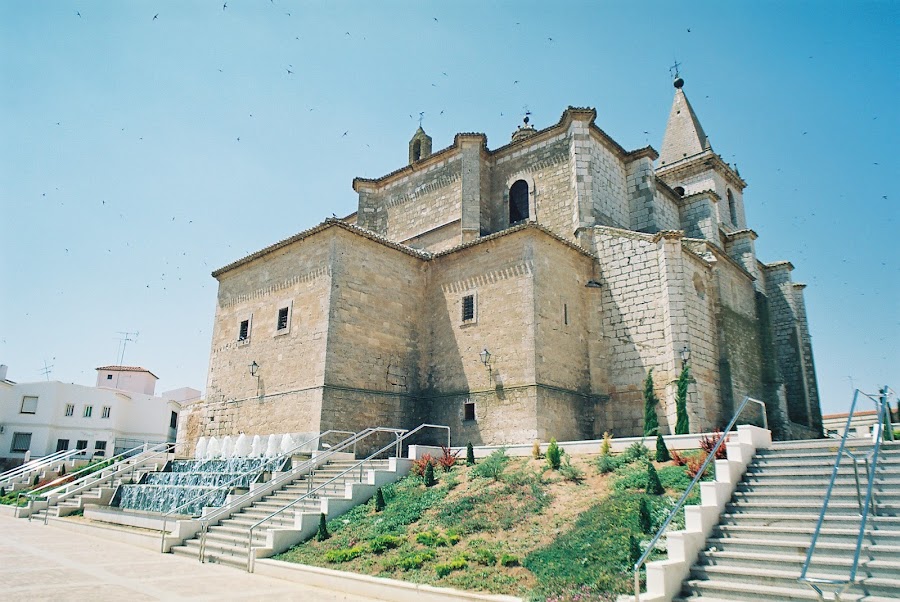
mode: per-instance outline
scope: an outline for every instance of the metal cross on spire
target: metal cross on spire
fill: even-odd
[[[670,74],[674,78],[678,78],[680,74],[679,71],[679,67],[682,65],[675,58],[674,63],[674,65],[670,67],[669,66]]]
[[[424,111],[420,111],[422,112],[419,112],[419,126],[421,129],[425,112]]]

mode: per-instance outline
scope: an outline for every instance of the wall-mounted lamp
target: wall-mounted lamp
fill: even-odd
[[[486,368],[490,368],[490,364],[491,354],[485,347],[480,354],[481,361]]]
[[[688,346],[686,345],[680,350],[680,355],[682,362],[682,369],[684,369],[689,361],[691,356],[691,352]]]
[[[259,367],[259,366],[254,360],[249,366],[249,368],[251,376],[256,377],[258,373]]]

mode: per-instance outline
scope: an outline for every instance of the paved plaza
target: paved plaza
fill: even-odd
[[[5,599],[40,600],[140,601],[151,600],[257,600],[276,601],[292,600],[334,602],[370,602],[374,599],[335,592],[244,572],[234,568],[212,564],[200,564],[197,560],[152,551],[113,541],[24,520],[0,516],[0,583]]]

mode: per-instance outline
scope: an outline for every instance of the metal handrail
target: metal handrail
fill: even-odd
[[[634,575],[634,586],[635,602],[640,602],[640,568],[646,561],[657,543],[687,499],[692,490],[702,477],[711,461],[715,459],[716,453],[729,435],[737,420],[749,401],[762,406],[763,422],[767,430],[766,409],[765,403],[746,395],[731,420],[699,469],[695,476],[645,550],[633,567]]]
[[[283,462],[289,457],[313,441],[321,440],[321,438],[329,434],[337,433],[354,435],[354,433],[347,431],[329,430],[313,437],[268,460],[262,465],[258,467],[244,472],[227,482],[205,492],[193,498],[163,515],[163,524],[161,530],[161,551],[164,552],[165,546],[166,527],[169,519],[172,515],[176,515],[185,508],[224,489],[230,489],[244,477],[253,473],[261,474],[266,471],[267,467]]]
[[[179,444],[168,442],[158,444],[136,456],[120,461],[118,469],[112,466],[98,470],[99,474],[96,478],[90,479],[95,473],[87,474],[79,480],[83,482],[74,488],[69,490],[70,484],[65,485],[51,492],[46,492],[39,497],[48,497],[48,511],[44,516],[44,525],[48,524],[49,514],[49,497],[59,490],[66,489],[54,502],[62,501],[63,496],[68,497],[87,490],[127,472],[131,472],[130,478],[134,479],[134,473],[138,466],[162,455],[167,456],[175,451]]]
[[[48,497],[75,485],[81,485],[83,480],[97,472],[101,472],[131,458],[137,450],[144,450],[144,444],[121,453],[108,459],[103,460],[107,465],[99,468],[94,464],[88,464],[77,471],[63,475],[41,487],[20,494],[17,498],[17,505],[20,498],[24,496],[30,501],[34,501],[41,498]],[[83,473],[86,473],[80,477],[77,476]]]
[[[362,476],[363,465],[392,447],[397,447],[397,458],[401,455],[401,444],[403,440],[426,428],[432,428],[447,429],[448,435],[448,449],[450,445],[450,427],[443,425],[426,424],[421,425],[410,431],[405,431],[401,429],[384,429],[389,431],[394,430],[397,440],[385,446],[313,489],[312,488],[298,498],[253,524],[248,531],[247,564],[247,570],[252,573],[254,568],[254,557],[252,547],[253,530],[257,527],[266,522],[314,494],[358,467]]]
[[[870,510],[877,516],[874,497],[874,483],[878,465],[878,459],[883,437],[887,392],[886,386],[877,398],[858,389],[855,390],[844,432],[821,510],[798,581],[807,584],[822,598],[824,594],[818,584],[827,585],[841,585],[842,587],[834,592],[837,600],[855,581],[867,522]],[[847,579],[831,579],[811,577],[807,576],[826,514],[843,455],[847,454],[854,462],[854,469],[856,473],[857,493],[858,502],[860,498],[857,464],[859,460],[851,453],[844,450],[850,433],[850,426],[860,393],[874,402],[878,413],[878,427],[872,451],[865,456],[866,463],[867,483],[865,500],[860,506],[860,524],[851,568]],[[869,458],[873,459],[870,465]]]
[[[34,459],[19,466],[6,471],[0,474],[0,483],[7,484],[31,471],[43,468],[58,461],[65,461],[73,456],[81,454],[84,450],[75,449],[73,450],[62,450],[49,455]]]

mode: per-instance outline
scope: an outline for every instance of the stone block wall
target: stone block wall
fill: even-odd
[[[589,159],[587,170],[590,195],[590,214],[592,218],[586,227],[596,224],[628,229],[630,223],[628,202],[630,186],[628,179],[629,173],[623,161],[602,142],[594,131],[590,130],[592,134],[588,145]],[[652,173],[652,162],[649,167]]]
[[[696,194],[698,195],[683,198],[681,206],[681,228],[687,237],[708,240],[719,245],[718,214],[718,200],[713,194]]]

